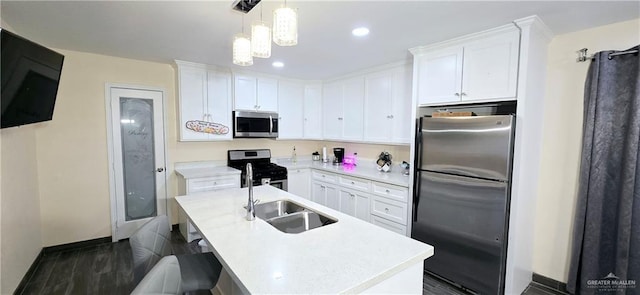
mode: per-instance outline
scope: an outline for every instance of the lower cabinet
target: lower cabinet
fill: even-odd
[[[287,191],[295,195],[311,200],[311,189],[310,180],[311,178],[310,173],[310,169],[306,168],[302,169],[290,168],[287,171]]]
[[[340,211],[344,213],[355,217],[368,222],[370,221],[370,195],[368,194],[352,190],[340,189],[339,192]]]
[[[206,177],[190,178],[186,179],[180,176],[178,182],[178,189],[179,195],[185,195],[199,192],[210,191],[232,188],[240,188],[240,173],[230,175],[226,175],[211,177]],[[186,241],[190,242],[196,239],[200,238],[200,236],[195,228],[188,219],[185,213],[179,208],[179,214],[178,219],[180,231]]]
[[[311,200],[317,203],[401,234],[407,236],[408,210],[408,188],[357,177],[348,176],[311,169]]]

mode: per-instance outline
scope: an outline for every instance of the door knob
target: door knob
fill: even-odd
[[[157,168],[156,171],[159,172],[159,173],[164,171],[164,168],[160,167],[162,168]]]

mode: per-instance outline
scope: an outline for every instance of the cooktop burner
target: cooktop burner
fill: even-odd
[[[271,154],[269,149],[258,149],[256,150],[228,150],[228,166],[237,169],[241,170],[241,183],[243,187],[245,186],[246,174],[246,167],[247,163],[252,163],[254,184],[258,185],[262,183],[263,179],[269,179],[270,181],[287,180],[287,169],[271,162]]]

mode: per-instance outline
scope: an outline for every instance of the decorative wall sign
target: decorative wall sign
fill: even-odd
[[[224,135],[229,133],[229,127],[218,123],[196,120],[186,121],[185,127],[190,130],[197,132],[212,134],[219,135]]]

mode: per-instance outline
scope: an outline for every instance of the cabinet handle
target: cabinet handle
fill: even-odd
[[[256,107],[259,109],[262,107],[259,105]]]
[[[458,93],[453,94],[456,96],[460,96],[460,94]]]
[[[323,179],[325,176],[326,175],[322,175]]]
[[[389,212],[389,208],[385,208],[385,212],[389,213],[387,212]]]
[[[212,184],[217,185],[217,182],[213,181],[215,182]]]
[[[467,94],[464,92],[461,93],[462,96],[466,96]]]
[[[306,118],[304,118],[304,121],[308,121],[308,119]]]
[[[343,118],[342,117],[338,117],[338,120],[343,120]]]
[[[351,181],[351,184],[354,185],[356,183],[353,181]]]
[[[390,115],[389,118],[392,119],[395,117],[392,115]]]
[[[390,190],[388,189],[384,190],[387,192],[385,193],[390,193]]]
[[[254,108],[257,109],[258,107],[258,105],[254,105]]]
[[[353,199],[355,196],[355,195],[350,193],[350,195]]]
[[[321,185],[321,188],[323,189],[327,188],[323,185]]]

